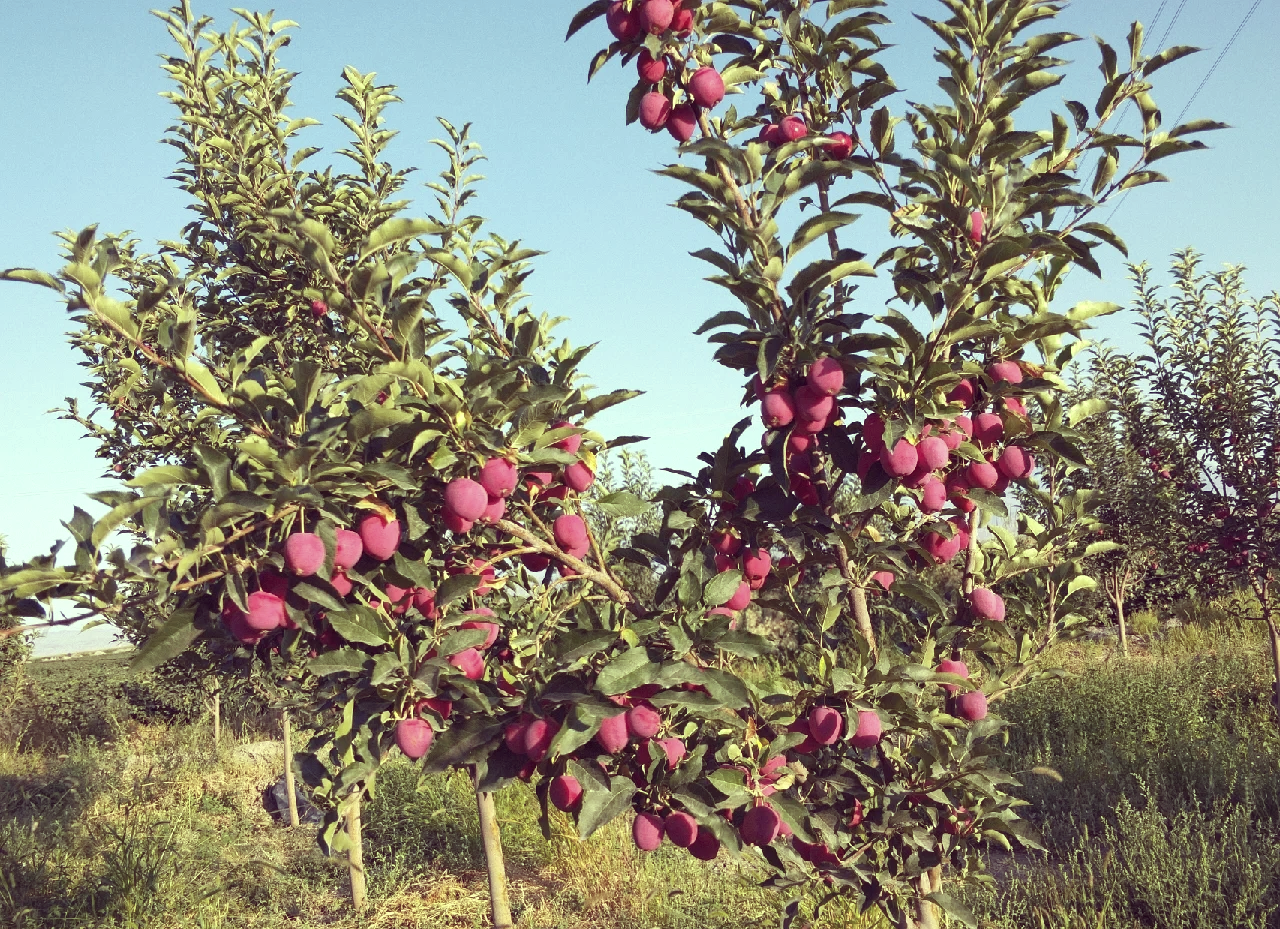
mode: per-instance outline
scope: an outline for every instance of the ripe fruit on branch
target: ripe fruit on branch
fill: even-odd
[[[300,532],[290,535],[284,542],[284,558],[287,569],[296,576],[303,577],[314,575],[324,563],[325,553],[324,543],[317,534]]]
[[[920,508],[923,513],[930,514],[940,512],[946,504],[948,493],[945,483],[931,475],[923,486],[923,494],[920,503]]]
[[[675,12],[670,28],[680,37],[685,37],[691,32],[694,18],[694,10],[678,6]]]
[[[745,475],[741,475],[735,482],[731,490],[732,495],[738,504],[742,504],[751,494],[755,492],[756,486],[753,480]]]
[[[325,316],[328,312],[328,306],[326,302],[319,299],[311,301],[310,308],[314,317],[319,318]]]
[[[466,521],[474,522],[482,516],[488,504],[489,495],[481,484],[468,478],[458,478],[449,482],[445,489],[443,497],[445,513]]]
[[[491,524],[500,520],[505,516],[506,508],[506,498],[491,496],[488,500],[487,506],[481,515],[478,521]],[[465,524],[466,520],[461,522]]]
[[[763,579],[767,577],[772,567],[772,559],[768,551],[764,549],[755,549],[747,552],[742,561],[744,575],[749,579]]]
[[[539,718],[530,722],[525,730],[523,746],[525,754],[536,763],[542,761],[546,756],[552,741],[561,727],[554,720]]]
[[[807,719],[809,733],[811,738],[820,745],[833,745],[844,732],[844,717],[838,710],[824,706],[817,706],[810,710]]]
[[[920,463],[931,471],[939,470],[947,467],[950,462],[950,450],[946,442],[941,437],[932,435],[921,439],[917,447]]]
[[[421,716],[425,710],[429,709],[435,712],[443,719],[447,719],[451,716],[453,705],[452,701],[440,698],[423,698],[416,703],[415,708],[415,713]]]
[[[979,445],[985,447],[997,444],[1004,438],[1004,427],[1002,419],[998,414],[990,413],[981,413],[973,419],[973,437]]]
[[[612,717],[602,720],[599,729],[593,739],[607,755],[615,755],[627,746],[630,736],[627,724],[626,713],[622,712]]]
[[[779,125],[779,133],[783,141],[790,142],[804,138],[808,133],[808,128],[803,118],[795,114],[784,118]]]
[[[794,420],[796,413],[796,405],[789,392],[778,390],[767,392],[762,400],[762,421],[767,428],[773,429],[787,426]]]
[[[245,645],[255,645],[265,636],[265,631],[256,629],[249,625],[243,612],[232,601],[228,601],[224,604],[221,614],[222,621],[232,636]]]
[[[868,449],[877,453],[884,449],[885,445],[883,438],[885,425],[881,417],[877,414],[871,413],[862,425],[861,430],[862,438]]]
[[[453,514],[445,513],[443,519],[445,526],[450,532],[460,535],[470,532],[474,525],[474,521],[465,520]]]
[[[476,648],[469,648],[448,658],[448,662],[459,670],[470,680],[479,680],[484,675],[484,658]]]
[[[691,104],[683,103],[672,108],[666,123],[666,128],[669,134],[680,143],[684,143],[691,139],[697,127],[697,115]]]
[[[508,749],[516,755],[525,755],[525,732],[533,721],[533,717],[523,714],[517,722],[507,724],[504,728],[504,741]]]
[[[672,108],[670,100],[664,95],[655,91],[646,94],[642,97],[639,107],[639,121],[644,128],[652,132],[656,132],[665,126],[671,114]]]
[[[549,787],[548,796],[549,801],[558,809],[565,812],[571,812],[579,805],[583,792],[580,783],[571,775],[560,775],[552,780]]]
[[[691,98],[700,107],[707,109],[713,108],[725,97],[725,86],[723,78],[717,70],[711,67],[703,67],[696,71],[691,78],[688,87]]]
[[[330,584],[340,596],[345,598],[352,592],[354,585],[343,570],[339,569],[335,569],[334,575],[330,578]]]
[[[586,525],[582,518],[575,514],[563,514],[553,522],[553,533],[556,543],[561,550],[575,557],[582,558],[589,549],[589,537]]]
[[[749,582],[743,581],[733,595],[722,605],[728,609],[736,612],[746,609],[752,600]]]
[[[664,836],[664,820],[653,813],[641,813],[636,816],[633,826],[632,834],[634,843],[639,850],[647,852],[656,850],[662,843]]]
[[[1007,397],[1002,399],[1003,408],[1007,411],[1025,419],[1029,419],[1029,414],[1025,405],[1022,400],[1016,397]]]
[[[971,487],[989,490],[995,487],[999,479],[999,474],[997,470],[990,462],[983,460],[971,462],[966,469],[965,478]]]
[[[500,628],[496,623],[475,620],[462,622],[459,628],[469,630],[482,630],[486,632],[486,639],[478,648],[485,651],[494,644],[500,632]],[[473,610],[472,614],[481,614],[481,610]],[[492,612],[485,610],[484,614],[492,616]]]
[[[616,0],[609,8],[606,14],[606,25],[615,38],[623,42],[629,42],[635,39],[640,33],[642,28],[637,15],[634,11],[627,10],[622,0]]]
[[[679,848],[690,848],[697,841],[699,827],[696,820],[690,814],[681,811],[669,813],[665,818],[663,823],[665,837]]]
[[[973,383],[969,378],[961,381],[947,394],[946,398],[949,403],[960,403],[966,408],[970,407],[973,403],[975,399],[975,388]]]
[[[918,449],[903,437],[890,449],[886,447],[880,454],[880,464],[889,475],[895,477],[906,477],[915,471],[919,463]]]
[[[637,59],[637,70],[641,79],[651,84],[656,84],[665,76],[667,69],[667,61],[665,56],[655,59],[647,48],[643,48]]]
[[[252,629],[260,631],[269,631],[286,625],[287,617],[284,601],[279,595],[265,591],[257,591],[248,596],[248,612],[245,618],[246,624]]]
[[[896,579],[895,574],[889,571],[878,571],[871,574],[871,579],[881,586],[885,592],[889,591]]]
[[[981,211],[973,211],[970,215],[970,221],[969,236],[972,242],[976,244],[982,244],[985,233],[985,214]]]
[[[857,728],[850,738],[850,742],[855,748],[864,749],[873,747],[879,742],[882,734],[882,723],[877,713],[873,711],[859,711]]]
[[[763,847],[768,845],[778,837],[782,824],[778,814],[770,805],[762,804],[747,810],[739,830],[742,840],[745,844]]]
[[[689,848],[689,852],[697,859],[703,861],[713,861],[718,855],[720,848],[720,841],[708,827],[699,826],[697,838]]]
[[[806,383],[814,392],[835,397],[843,389],[845,378],[845,373],[841,364],[836,358],[824,357],[816,360],[810,367],[806,377]]]
[[[397,724],[395,730],[395,741],[400,750],[411,760],[416,760],[422,757],[428,752],[434,736],[434,731],[430,724],[424,720],[416,718],[402,719]]]
[[[1020,384],[1023,379],[1023,373],[1019,365],[1014,361],[1007,360],[995,363],[989,366],[987,370],[988,375],[994,383],[1007,382],[1014,385]]]
[[[363,543],[360,534],[347,529],[338,529],[335,534],[335,546],[334,565],[336,569],[349,569],[354,567],[363,553]]]
[[[638,9],[640,28],[654,35],[659,35],[667,30],[670,26],[674,17],[675,9],[672,0],[644,0]]]
[[[1018,446],[1009,446],[1004,449],[997,463],[997,467],[1001,474],[1011,480],[1018,480],[1027,478],[1034,468],[1034,457],[1024,449]]]
[[[662,719],[659,713],[649,703],[643,703],[629,709],[624,715],[627,729],[630,736],[639,739],[650,739],[657,734],[661,726]]]
[[[964,662],[950,659],[944,659],[938,666],[936,670],[940,673],[948,673],[957,675],[961,677],[968,678],[969,670]],[[942,687],[946,693],[952,694],[958,689],[957,685],[949,684],[942,684]]]
[[[822,147],[826,155],[833,160],[845,160],[851,156],[854,148],[854,143],[852,138],[847,132],[840,131],[829,134],[830,142],[823,143]]]
[[[379,561],[386,561],[393,556],[399,546],[401,525],[397,519],[388,520],[380,514],[369,514],[358,524],[358,532],[361,539],[364,553]]]
[[[970,605],[976,618],[989,621],[1002,622],[1005,618],[1005,604],[1002,598],[997,594],[985,587],[976,587],[969,596]]]
[[[712,534],[711,538],[713,549],[719,554],[731,558],[737,557],[742,548],[742,541],[735,533],[726,530]]]
[[[480,471],[478,482],[488,497],[507,497],[514,491],[518,482],[518,471],[514,464],[502,458],[493,458],[486,461]]]
[[[576,492],[585,492],[594,482],[594,474],[585,462],[578,461],[565,468],[563,480],[565,484]]]
[[[795,393],[794,402],[796,413],[802,421],[824,423],[834,409],[834,399],[832,395],[817,391],[811,387],[806,385],[799,388]]]
[[[666,766],[668,770],[674,770],[687,753],[684,743],[679,739],[672,738],[644,741],[637,752],[637,757],[641,764],[647,768],[654,760],[653,746],[660,748],[666,760]]]
[[[980,721],[987,716],[988,704],[986,694],[976,690],[961,694],[955,698],[955,715],[970,722]]]

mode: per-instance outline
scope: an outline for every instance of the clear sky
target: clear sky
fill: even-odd
[[[276,0],[277,16],[300,22],[284,62],[300,73],[293,95],[297,114],[323,119],[306,141],[333,149],[342,140],[333,115],[342,66],[350,64],[398,86],[404,101],[389,116],[400,132],[391,157],[421,167],[420,181],[437,171],[435,115],[471,122],[490,159],[479,208],[502,234],[547,251],[529,285],[538,309],[572,318],[564,333],[574,341],[601,343],[585,367],[600,388],[635,387],[647,394],[601,419],[603,432],[652,435],[647,452],[659,466],[689,467],[699,449],[712,448],[741,414],[739,380],[710,361],[710,346],[691,333],[704,318],[730,306],[729,297],[702,279],[710,268],[687,254],[712,242],[699,225],[669,206],[680,189],[650,171],[672,157],[671,139],[624,125],[624,104],[634,74],[612,65],[586,85],[587,62],[606,37],[600,22],[565,44],[563,31],[579,0],[377,0],[361,4],[328,0]],[[0,63],[0,265],[57,269],[55,230],[99,223],[104,231],[131,230],[146,243],[173,236],[187,219],[183,199],[169,180],[175,150],[158,142],[173,118],[158,57],[171,40],[139,0],[49,0],[39,4],[0,3],[0,35],[10,37]],[[1213,149],[1163,162],[1174,183],[1136,191],[1112,221],[1136,259],[1161,266],[1173,250],[1191,244],[1206,254],[1208,264],[1245,263],[1255,293],[1280,288],[1280,191],[1275,180],[1280,149],[1280,70],[1266,37],[1280,35],[1280,4],[1264,1],[1186,116],[1222,119],[1235,128],[1206,137]],[[46,412],[80,390],[78,359],[64,341],[65,316],[49,291],[5,283],[0,286],[0,529],[19,560],[46,549],[85,492],[109,486],[78,427]],[[1101,35],[1121,49],[1132,18],[1149,24],[1149,42],[1202,45],[1206,51],[1158,73],[1156,96],[1170,122],[1199,86],[1254,0],[1075,0],[1059,25],[1084,36]],[[931,35],[908,14],[941,11],[932,0],[890,0],[887,63],[908,100],[936,97]],[[1062,300],[1129,299],[1121,258],[1110,253],[1102,283],[1076,271]],[[1090,41],[1066,50],[1080,65],[1056,95],[1092,100],[1098,90],[1097,55]],[[1133,332],[1124,317],[1103,322],[1100,335],[1133,346]],[[884,299],[874,284],[862,292],[871,311]],[[227,8],[197,4],[226,24]]]

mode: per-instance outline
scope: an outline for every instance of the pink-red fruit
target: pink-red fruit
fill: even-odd
[[[981,691],[970,691],[955,697],[955,715],[970,722],[980,721],[987,716],[988,706],[986,694]]]
[[[335,534],[336,543],[334,561],[335,569],[349,569],[354,567],[363,553],[363,543],[360,534],[347,529],[338,529]]]
[[[482,467],[479,476],[479,483],[488,497],[507,497],[515,490],[518,480],[518,472],[515,465],[503,458],[493,458],[486,461]]]
[[[716,69],[709,67],[704,67],[696,71],[690,80],[688,88],[693,101],[700,107],[707,109],[713,108],[725,97],[725,86],[723,78]]]
[[[950,451],[946,442],[940,437],[931,435],[922,439],[917,447],[920,464],[932,471],[940,470],[948,466],[950,459]]]
[[[1020,384],[1023,379],[1023,373],[1019,365],[1014,361],[1001,361],[991,365],[986,372],[994,383],[1007,382],[1014,385]]]
[[[771,429],[784,427],[788,425],[794,420],[796,413],[795,403],[789,392],[778,390],[766,393],[762,400],[762,420],[765,426]]]
[[[629,741],[629,734],[625,712],[603,720],[593,739],[607,755],[615,755],[626,747]]]
[[[750,808],[745,815],[739,831],[744,844],[766,847],[777,838],[781,830],[781,820],[775,809],[765,804]]]
[[[664,833],[666,838],[679,848],[690,848],[698,838],[698,825],[695,819],[689,814],[685,812],[672,812],[664,818]]]
[[[836,358],[824,357],[817,360],[811,365],[806,378],[806,382],[811,389],[818,393],[834,397],[843,389],[845,378],[844,370],[841,364]]]
[[[647,48],[641,50],[637,60],[637,70],[641,79],[651,84],[656,84],[665,76],[667,69],[667,62],[665,56],[655,59]]]
[[[803,421],[819,423],[824,422],[831,414],[834,408],[834,398],[830,395],[818,391],[807,385],[801,387],[796,391],[794,400],[797,414]]]
[[[686,103],[682,103],[672,108],[666,123],[666,128],[669,134],[680,143],[685,143],[691,139],[697,126],[697,116],[692,106]]]
[[[1028,477],[1034,468],[1034,457],[1022,447],[1012,445],[1005,448],[997,462],[997,467],[1001,474],[1011,480],[1019,480]]]
[[[969,236],[972,242],[976,244],[981,244],[984,238],[985,232],[985,214],[981,211],[973,211],[970,215],[970,223]]]
[[[948,673],[957,675],[961,677],[967,678],[969,673],[967,666],[964,662],[950,659],[944,659],[938,666],[936,670],[940,673]],[[951,684],[943,684],[942,687],[949,694],[953,693],[959,688],[955,685]]]
[[[672,0],[645,0],[638,8],[640,26],[644,30],[654,35],[659,35],[669,29],[675,14],[675,7]]]
[[[689,852],[697,859],[703,861],[712,861],[717,857],[720,849],[720,841],[709,828],[700,826],[695,840],[689,848]]]
[[[448,662],[463,673],[470,680],[479,680],[484,675],[484,658],[476,648],[469,648],[448,658]]]
[[[244,620],[250,628],[259,631],[269,631],[285,625],[287,617],[283,598],[265,591],[257,591],[248,596],[248,612]]]
[[[864,749],[873,747],[879,742],[883,731],[881,721],[877,713],[873,711],[859,711],[857,727],[849,742],[856,748]]]
[[[655,91],[646,94],[642,97],[639,107],[639,121],[644,128],[652,132],[656,132],[665,126],[671,114],[672,109],[670,100],[662,94]]]
[[[284,546],[284,558],[287,569],[296,576],[304,577],[316,574],[324,562],[325,552],[324,543],[317,534],[300,532],[290,535],[286,540]]]
[[[411,718],[398,721],[395,731],[395,742],[400,749],[410,760],[417,760],[428,752],[434,736],[434,731],[430,724],[423,719]]]
[[[467,478],[458,478],[449,482],[444,491],[444,513],[453,515],[463,520],[473,522],[482,516],[488,504],[489,495],[481,484]]]
[[[772,560],[769,552],[763,549],[755,549],[750,551],[743,557],[742,564],[743,573],[748,579],[767,578],[772,566]]]
[[[583,792],[581,786],[577,779],[568,775],[561,775],[552,780],[549,788],[548,797],[549,801],[558,809],[565,812],[571,812],[579,805]]]
[[[852,138],[847,132],[840,131],[829,134],[830,142],[824,143],[822,147],[828,158],[835,160],[845,160],[851,156],[854,148],[854,143]]]
[[[648,813],[641,813],[636,816],[632,829],[634,843],[639,850],[649,852],[656,850],[662,843],[664,836],[664,823],[662,818],[654,814]]]
[[[990,413],[982,413],[975,417],[972,425],[973,437],[980,446],[990,446],[999,443],[1004,435],[1004,427],[1002,419],[998,414]]]
[[[589,538],[586,525],[580,516],[573,514],[564,514],[556,519],[553,524],[553,535],[557,544],[562,551],[579,558],[585,555],[589,548]]]
[[[609,8],[606,14],[606,25],[610,32],[619,40],[625,42],[633,41],[639,34],[642,28],[637,15],[634,11],[626,9],[622,0],[616,0]]]
[[[808,133],[808,128],[803,118],[799,116],[788,116],[781,121],[779,128],[779,133],[783,140],[787,142],[795,141],[805,137]]]
[[[996,469],[991,463],[984,460],[970,462],[966,470],[965,475],[967,481],[971,487],[989,490],[995,487],[999,479],[999,474]]]
[[[400,537],[400,522],[394,519],[389,520],[379,514],[371,514],[363,519],[357,527],[362,543],[364,553],[377,560],[382,561],[389,560],[398,548]]]
[[[527,756],[535,762],[540,762],[545,758],[552,741],[561,727],[553,720],[539,718],[531,722],[525,730],[523,747]]]
[[[817,706],[810,710],[807,720],[810,737],[820,745],[832,745],[839,739],[844,729],[844,719],[842,714],[833,708],[822,706]]]
[[[585,462],[578,461],[568,466],[564,472],[564,483],[573,490],[577,492],[584,492],[594,483],[594,474]]]
[[[871,574],[871,579],[880,585],[886,592],[890,590],[896,578],[894,573],[889,571],[879,571]]]
[[[650,739],[660,730],[662,720],[660,715],[650,704],[642,703],[628,710],[625,715],[628,734],[638,739]]]
[[[886,447],[880,454],[880,462],[886,473],[894,477],[906,477],[915,471],[919,463],[918,450],[907,439],[901,438],[892,449]]]
[[[1005,620],[1005,603],[999,595],[984,587],[976,587],[970,595],[970,604],[976,618],[990,621],[1001,622]]]
[[[734,611],[740,611],[745,609],[751,603],[751,589],[749,583],[744,581],[730,598],[724,605],[727,608]]]

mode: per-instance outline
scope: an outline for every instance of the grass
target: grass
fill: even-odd
[[[79,729],[0,750],[0,926],[24,929],[77,929],[81,927],[236,929],[395,927],[462,929],[487,925],[488,905],[473,795],[463,775],[422,778],[404,761],[385,767],[363,812],[371,907],[363,917],[351,913],[345,861],[321,856],[311,828],[283,829],[261,808],[261,792],[279,774],[273,758],[242,751],[233,737],[213,752],[206,720],[152,726],[127,717],[106,737]],[[1064,647],[1058,657],[1074,673],[1015,693],[1000,709],[1011,721],[1006,766],[1021,773],[1028,814],[1044,834],[1050,852],[994,861],[1000,880],[965,897],[988,929],[1148,929],[1280,929],[1280,736],[1268,701],[1270,672],[1254,628],[1194,622],[1151,639],[1145,652],[1123,661],[1109,648],[1085,643]],[[756,886],[760,874],[724,859],[705,865],[668,846],[648,856],[634,851],[627,822],[619,820],[583,843],[562,817],[553,820],[550,841],[541,836],[533,790],[521,787],[500,794],[498,804],[517,925],[525,929],[712,929],[779,925],[779,899]],[[873,929],[850,910],[831,909],[804,929]],[[65,669],[56,669],[57,693],[83,694]],[[1061,780],[1028,773],[1035,766],[1053,768]],[[248,728],[242,742],[271,737]],[[89,666],[86,680],[105,672]]]

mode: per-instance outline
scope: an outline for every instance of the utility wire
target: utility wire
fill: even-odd
[[[1171,35],[1173,29],[1185,8],[1189,0],[1181,0],[1173,15],[1160,40],[1159,46],[1163,48]],[[1165,5],[1162,3],[1161,8]]]
[[[1195,100],[1204,89],[1234,45],[1242,35],[1247,25],[1261,4],[1261,0],[1255,0],[1208,71],[1186,103],[1174,123],[1175,127],[1180,124]],[[1124,196],[1119,200],[1106,219],[1105,224],[1109,225],[1116,214],[1127,200],[1132,189],[1125,191]],[[1182,0],[1166,33],[1166,37],[1185,5],[1188,0]],[[1164,44],[1163,38],[1160,44]]]

